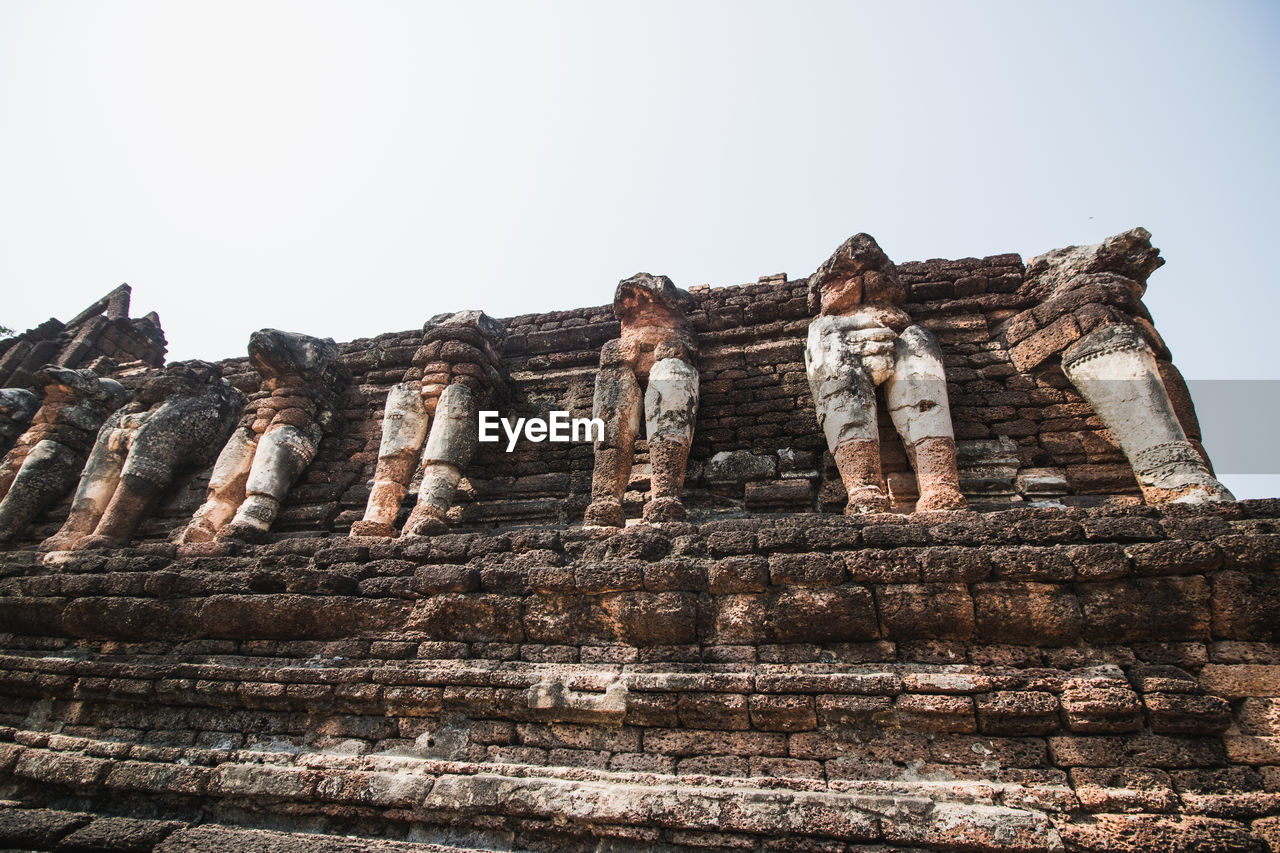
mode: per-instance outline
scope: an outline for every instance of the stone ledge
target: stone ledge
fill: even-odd
[[[811,791],[753,787],[745,780],[726,787],[709,778],[690,786],[677,779],[645,778],[629,781],[623,776],[568,778],[526,772],[504,776],[500,769],[465,765],[416,766],[401,759],[395,774],[257,764],[224,764],[205,770],[209,783],[204,803],[215,812],[224,807],[260,814],[298,814],[298,803],[310,800],[319,785],[325,801],[397,810],[383,818],[427,826],[481,827],[493,822],[550,821],[602,838],[625,834],[628,827],[650,827],[667,831],[821,838],[860,843],[882,842],[942,850],[1045,851],[1062,849],[1048,816],[1039,810],[998,805],[989,801],[991,786],[980,786],[967,801],[948,801],[946,793],[965,793],[965,785],[845,784],[837,791]],[[28,747],[20,761],[19,778],[76,788],[82,795],[139,787],[153,795],[191,794],[189,786],[176,786],[163,765],[134,772],[129,779],[74,779],[64,774],[48,780],[34,769],[48,767],[56,753]],[[64,771],[87,760],[66,753],[53,762]],[[387,797],[388,780],[399,780],[397,794]],[[185,838],[181,831],[164,849]]]
[[[1181,511],[1012,510],[987,516],[967,512],[913,521],[889,515],[850,519],[806,515],[628,528],[619,532],[576,528],[519,530],[487,536],[455,534],[413,541],[299,540],[214,556],[180,557],[148,548],[111,554],[84,554],[47,566],[29,552],[11,552],[0,558],[0,623],[29,636],[145,641],[350,640],[455,644],[442,654],[454,655],[460,643],[692,649],[693,660],[705,660],[711,647],[930,641],[1060,647],[1090,643],[1273,641],[1280,635],[1280,535],[1265,514],[1277,510],[1270,502]]]

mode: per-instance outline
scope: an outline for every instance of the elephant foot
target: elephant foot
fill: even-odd
[[[269,529],[238,521],[234,521],[218,531],[215,537],[215,541],[232,540],[240,541],[249,544],[262,544],[268,541],[269,535]]]
[[[37,551],[43,553],[66,551],[72,550],[78,541],[82,538],[84,538],[84,534],[78,532],[69,534],[56,534],[46,539],[38,546]]]
[[[607,498],[593,501],[588,507],[584,515],[584,526],[615,527],[623,527],[625,523],[625,514],[620,500]]]
[[[1172,494],[1165,494],[1164,500],[1155,502],[1184,503],[1230,502],[1236,500],[1231,492],[1215,480],[1211,483],[1200,484],[1173,491]],[[1151,488],[1149,492],[1155,492]]]
[[[96,534],[83,536],[76,540],[70,550],[104,550],[119,547],[125,544],[116,538],[104,535]]]
[[[449,528],[442,513],[439,509],[421,501],[411,513],[405,525],[402,536],[431,536],[447,532]]]
[[[967,508],[967,501],[961,492],[955,487],[949,484],[923,488],[915,507],[915,512],[952,511],[963,510]]]
[[[189,544],[209,542],[214,540],[217,532],[212,526],[202,520],[198,520],[191,523],[183,532],[179,540],[180,544]]]
[[[449,526],[443,519],[427,516],[413,523],[407,523],[401,537],[421,537],[438,535],[448,532]]]
[[[687,518],[687,512],[685,507],[679,499],[674,497],[658,497],[649,501],[644,508],[643,517],[645,521],[654,522],[682,521]]]
[[[890,507],[887,495],[884,490],[874,486],[862,486],[850,490],[848,501],[844,511],[845,515],[854,516],[864,514],[888,512]]]
[[[353,522],[349,535],[353,537],[371,537],[394,538],[398,535],[397,529],[391,524],[382,522],[361,520]]]

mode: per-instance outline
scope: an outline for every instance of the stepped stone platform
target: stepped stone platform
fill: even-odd
[[[204,851],[601,850],[1275,851],[1280,836],[1280,499],[1158,508],[1132,505],[850,517],[810,513],[609,528],[535,526],[411,539],[300,537],[264,545],[147,543],[103,552],[76,552],[49,564],[27,549],[0,555],[0,849]]]

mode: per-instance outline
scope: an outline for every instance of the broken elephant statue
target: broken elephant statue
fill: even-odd
[[[594,391],[593,416],[604,421],[604,437],[596,441],[591,500],[583,520],[587,526],[624,526],[625,516],[622,500],[631,472],[634,448],[643,409],[650,464],[651,492],[643,512],[646,522],[679,521],[687,517],[681,493],[697,413],[699,380],[696,340],[686,317],[694,298],[666,277],[640,273],[618,284],[612,308],[621,325],[621,337],[603,345]]]
[[[218,367],[195,360],[157,370],[143,381],[130,404],[117,411],[103,424],[82,475],[69,515],[59,532],[42,543],[41,551],[55,551],[113,547],[127,544],[139,524],[149,513],[157,497],[176,480],[179,473],[208,465],[226,441],[244,404],[244,396],[221,377]]]
[[[1183,383],[1141,300],[1149,276],[1165,262],[1145,229],[1136,228],[1091,246],[1074,246],[1048,252],[1027,262],[1027,290],[1039,299],[1037,306],[1010,322],[1018,322],[1030,313],[1038,324],[1062,326],[1066,345],[1060,351],[1062,370],[1086,402],[1092,407],[1129,461],[1145,500],[1152,504],[1233,501],[1231,493],[1214,477],[1198,439],[1198,423],[1188,394],[1179,395],[1184,405],[1174,406],[1167,382]],[[1018,364],[1019,346],[1011,350],[1020,369],[1028,369],[1053,353],[1031,349],[1037,361]],[[1188,436],[1187,427],[1196,431],[1195,439]]]
[[[860,233],[847,240],[809,279],[809,309],[819,313],[809,327],[804,361],[819,420],[848,495],[846,514],[888,511],[889,503],[881,466],[876,391],[881,386],[892,423],[902,438],[917,479],[919,495],[915,511],[958,510],[968,505],[959,488],[955,441],[940,347],[931,332],[913,322],[901,307],[906,297],[894,264],[870,235]]]
[[[251,335],[248,348],[251,366],[263,377],[258,395],[251,398],[241,421],[215,463],[206,500],[178,539],[186,544],[224,537],[257,542],[270,530],[291,487],[315,457],[322,438],[334,427],[351,374],[341,362],[339,348],[333,340],[266,328]]]
[[[37,371],[34,377],[42,402],[31,423],[0,464],[0,542],[8,542],[25,532],[30,523],[64,496],[76,484],[101,424],[129,398],[126,388],[115,380],[101,377],[91,369],[71,369],[47,366]]]
[[[40,405],[40,398],[35,393],[24,388],[0,388],[0,454],[6,453],[11,449],[18,438],[28,427]]]
[[[500,355],[506,336],[506,327],[479,310],[439,315],[428,321],[412,367],[406,372],[405,381],[390,388],[385,405],[377,466],[363,519],[352,524],[351,536],[397,536],[396,520],[416,470],[422,474],[415,505],[404,526],[402,536],[429,535],[447,530],[445,517],[477,444],[477,411],[490,406],[505,388]]]

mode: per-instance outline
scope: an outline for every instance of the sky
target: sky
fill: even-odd
[[[235,357],[256,328],[275,327],[345,340],[418,327],[435,313],[478,307],[497,317],[607,303],[617,281],[641,270],[669,275],[679,286],[740,284],[773,273],[807,276],[846,236],[866,230],[898,261],[1017,252],[1026,257],[1144,225],[1169,262],[1150,281],[1146,301],[1183,374],[1203,381],[1280,379],[1271,330],[1278,301],[1272,258],[1280,193],[1280,5],[1273,2],[721,2],[322,2],[59,2],[0,0],[0,324],[22,330],[55,315],[65,320],[123,281],[133,285],[134,313],[159,312],[173,359]],[[1280,475],[1267,418],[1280,412],[1274,381],[1223,385],[1205,426],[1210,453],[1243,457],[1233,468]],[[1241,497],[1280,494],[1279,475],[1226,478]]]

